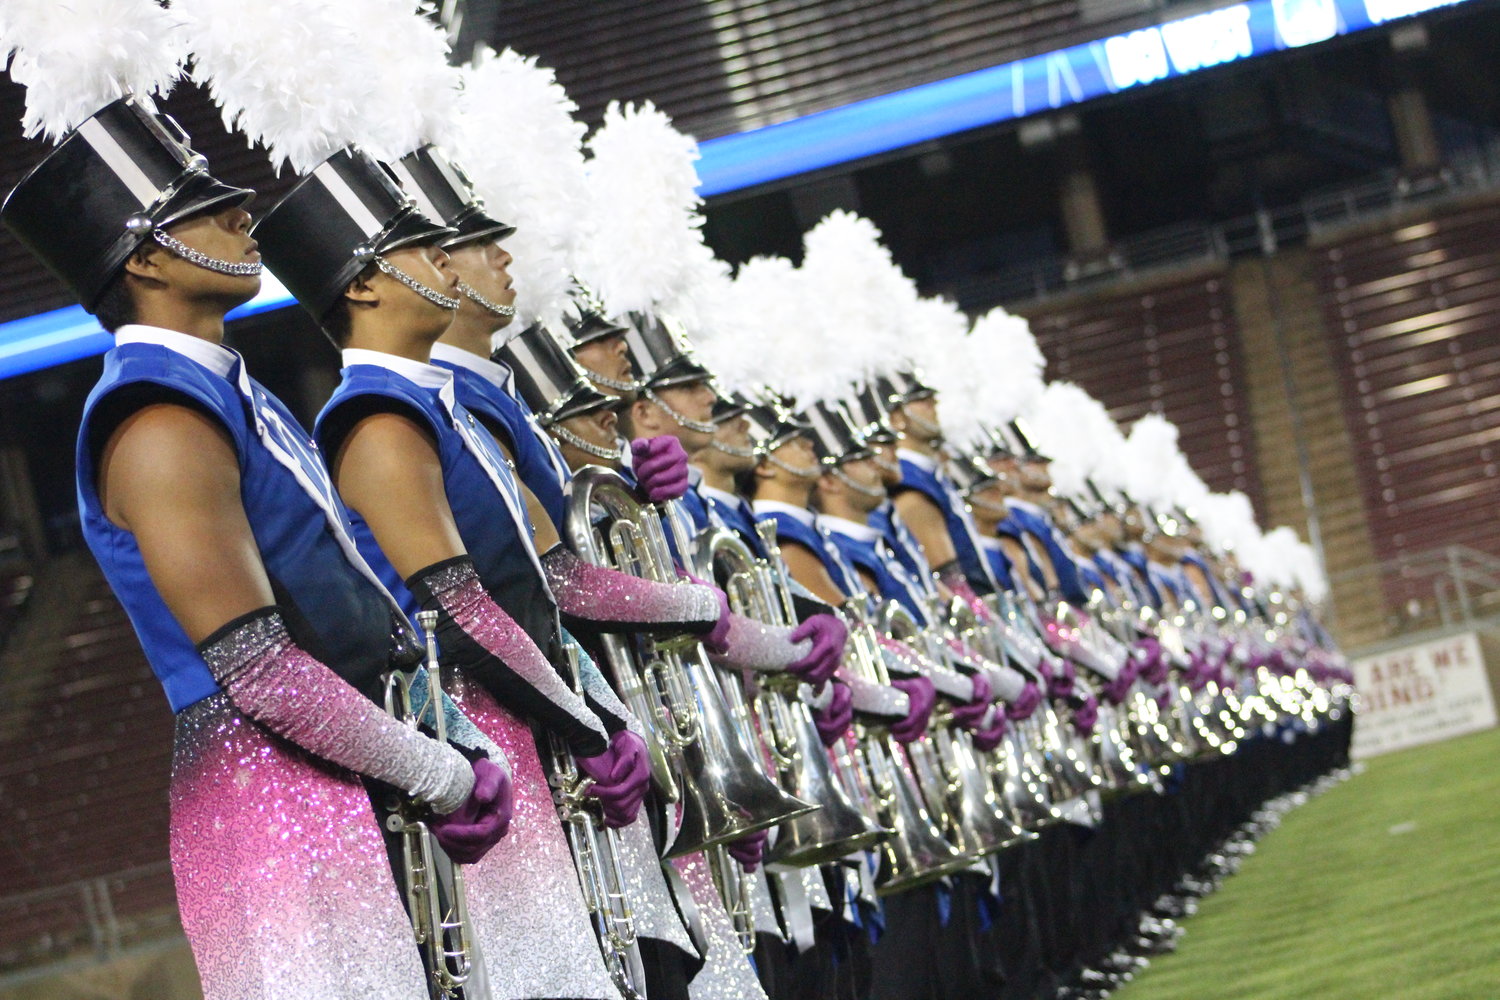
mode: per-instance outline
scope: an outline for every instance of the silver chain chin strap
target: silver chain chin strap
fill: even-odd
[[[380,271],[402,283],[422,297],[440,308],[450,311],[457,311],[461,302],[458,298],[448,296],[419,282],[382,257],[376,257],[374,262]]]
[[[715,440],[710,442],[709,447],[731,456],[742,458],[755,458],[759,454],[754,446],[748,447],[740,447]]]
[[[886,496],[886,490],[882,487],[869,487],[857,482],[840,468],[834,467],[832,471],[834,477],[856,493],[871,498],[879,498]]]
[[[635,391],[638,387],[638,383],[634,381],[626,381],[612,378],[587,367],[585,371],[590,380],[598,385],[619,390],[623,392]]]
[[[501,318],[512,318],[517,314],[514,306],[497,304],[486,298],[461,279],[458,285],[460,293],[487,311]]]
[[[1003,503],[996,503],[971,496],[965,496],[964,501],[971,509],[977,509],[987,513],[1005,516],[1009,516],[1009,508]]]
[[[821,466],[803,467],[793,466],[768,453],[764,457],[769,464],[798,478],[811,479],[818,478],[822,473]]]
[[[263,270],[263,263],[257,261],[233,262],[212,257],[191,247],[167,234],[164,230],[157,228],[152,231],[153,239],[173,254],[195,265],[214,272],[237,276],[259,276]]]
[[[643,387],[641,391],[642,395],[672,417],[684,428],[700,433],[713,434],[716,430],[716,426],[710,422],[698,421],[687,417],[676,410],[660,398],[655,391],[648,387]]]
[[[914,414],[907,412],[906,419],[916,428],[924,433],[929,435],[934,439],[941,439],[943,435],[940,425],[926,420]]]
[[[617,462],[621,460],[626,446],[622,439],[616,438],[616,445],[613,451],[587,441],[561,424],[554,424],[548,428],[550,433],[579,450],[596,457],[609,461]]]

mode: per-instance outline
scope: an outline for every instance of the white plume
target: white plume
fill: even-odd
[[[888,374],[909,366],[912,350],[905,341],[904,324],[923,310],[915,284],[903,273],[882,241],[881,233],[871,221],[847,211],[833,211],[804,235],[804,256],[802,268],[816,294],[812,301],[825,318],[816,325],[816,335],[827,342],[816,345],[837,368],[841,381],[861,384],[880,374]]]
[[[601,125],[587,142],[592,158],[586,167],[591,214],[597,228],[578,248],[574,272],[596,292],[611,315],[635,311],[651,313],[679,297],[711,266],[712,253],[702,240],[703,221],[695,162],[699,157],[696,141],[672,127],[669,117],[648,102],[636,107],[610,102]]]
[[[1292,576],[1306,598],[1313,603],[1320,603],[1328,596],[1329,585],[1325,572],[1316,552],[1311,545],[1298,541],[1293,552]]]
[[[1267,583],[1280,587],[1289,587],[1298,582],[1293,571],[1300,557],[1300,542],[1294,530],[1286,525],[1271,530],[1259,539],[1259,543],[1251,548],[1245,557],[1245,564],[1255,576],[1258,583]]]
[[[174,0],[173,7],[193,56],[193,78],[205,86],[221,108],[226,126],[267,147],[274,167],[287,163],[298,173],[308,172],[334,151],[368,137],[363,125],[380,99],[379,71],[361,59],[362,41],[356,27],[361,14],[348,3],[325,0]]]
[[[374,76],[381,91],[378,102],[361,121],[362,138],[354,140],[377,158],[392,162],[430,142],[450,149],[456,134],[455,122],[461,78],[459,69],[449,64],[449,44],[444,29],[429,16],[431,4],[415,0],[358,0],[356,24],[362,40],[355,65],[364,67]],[[331,56],[343,63],[342,53]]]
[[[515,329],[540,321],[555,330],[578,313],[572,297],[574,248],[591,240],[592,218],[582,150],[586,127],[572,116],[578,110],[549,69],[538,65],[536,60],[508,49],[498,54],[484,48],[463,72],[463,89],[460,97],[459,138],[454,151],[493,217],[518,227],[505,245],[515,258],[509,269],[517,292]]]
[[[1087,496],[1087,479],[1092,478],[1102,487],[1117,486],[1119,457],[1126,448],[1125,436],[1103,405],[1080,387],[1070,382],[1056,381],[1046,385],[1030,408],[1022,415],[1038,449],[1052,459],[1051,474],[1058,491],[1064,495]]]
[[[742,266],[735,282],[735,299],[743,327],[739,334],[750,384],[760,382],[804,407],[815,401],[841,398],[853,388],[851,372],[840,355],[839,339],[828,332],[840,320],[837,303],[805,268],[798,269],[782,258],[757,258]]]
[[[946,440],[962,446],[979,440],[985,426],[977,416],[988,395],[977,367],[974,349],[980,345],[969,335],[967,318],[955,304],[940,298],[922,298],[910,309],[902,324],[910,355],[924,382],[939,393],[939,420]]]
[[[1238,490],[1222,494],[1216,493],[1210,494],[1201,500],[1194,513],[1209,546],[1215,551],[1241,553],[1253,547],[1258,541],[1260,533],[1249,497]]]
[[[1127,467],[1125,471],[1125,487],[1133,499],[1161,508],[1177,502],[1174,486],[1180,479],[1187,462],[1178,449],[1178,428],[1159,414],[1152,413],[1139,418],[1131,428],[1127,442]]]
[[[971,335],[983,343],[982,354],[986,368],[983,373],[987,386],[983,418],[989,425],[1000,425],[1025,413],[1036,405],[1043,390],[1043,373],[1046,361],[1031,332],[1027,320],[998,307],[976,320]]]
[[[42,135],[52,142],[108,104],[130,93],[145,101],[168,94],[179,75],[185,56],[185,44],[175,29],[176,19],[153,0],[5,0],[0,6],[0,67],[8,63],[10,79],[26,87],[23,127],[26,137]]]

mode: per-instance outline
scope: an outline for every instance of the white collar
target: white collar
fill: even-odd
[[[165,347],[190,359],[226,379],[236,363],[241,360],[237,353],[227,347],[177,331],[141,324],[127,324],[119,327],[114,334],[116,344],[139,343]]]
[[[1004,500],[1005,504],[1012,509],[1018,509],[1032,514],[1039,517],[1046,518],[1046,512],[1037,504],[1012,496],[1007,496]]]
[[[993,551],[1004,552],[1004,548],[1000,539],[1001,538],[981,535],[978,538],[980,546],[988,551]]]
[[[687,468],[688,479],[691,487],[698,489],[702,489],[703,474],[702,470],[690,464]]]
[[[757,514],[765,514],[784,513],[805,526],[813,528],[815,521],[814,514],[805,508],[799,507],[775,500],[756,500],[752,502],[752,510]]]
[[[704,483],[700,483],[698,489],[705,498],[717,501],[722,504],[732,507],[737,508],[741,502],[741,498],[735,494],[715,488]]]
[[[862,524],[840,517],[820,513],[817,517],[817,523],[831,531],[850,537],[862,542],[871,543],[875,542],[882,537],[880,532],[866,524]]]
[[[452,381],[454,373],[441,367],[383,352],[365,349],[345,348],[341,353],[343,367],[365,365],[386,368],[425,388],[441,389]]]
[[[443,342],[437,342],[432,346],[431,357],[434,362],[440,361],[452,367],[465,369],[479,376],[507,393],[511,394],[512,373],[508,366],[480,356],[468,351]]]
[[[927,472],[936,472],[938,462],[935,458],[910,450],[902,448],[897,451],[898,460],[908,461]]]

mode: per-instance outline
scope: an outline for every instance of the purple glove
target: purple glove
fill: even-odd
[[[1165,688],[1156,694],[1154,699],[1158,707],[1159,711],[1165,713],[1170,711],[1172,703],[1172,693],[1170,688]]]
[[[1069,660],[1061,660],[1058,664],[1058,669],[1054,670],[1048,679],[1048,692],[1050,697],[1060,699],[1067,698],[1073,693],[1077,676],[1075,667]]]
[[[770,830],[762,830],[725,845],[727,852],[749,872],[755,871],[762,861]]]
[[[890,727],[892,734],[898,742],[907,743],[915,741],[926,731],[936,700],[935,688],[931,681],[924,677],[901,678],[892,682],[891,686],[906,693],[909,700],[909,710],[907,716]]]
[[[817,689],[835,673],[841,663],[843,651],[847,640],[847,628],[837,616],[825,613],[811,616],[791,633],[790,638],[793,643],[806,639],[811,640],[811,648],[804,657],[789,664],[787,669]]]
[[[974,690],[970,702],[953,707],[952,714],[955,721],[961,727],[971,731],[977,731],[983,724],[988,711],[992,694],[989,684],[983,676],[977,674],[971,677]]]
[[[1130,659],[1140,661],[1140,676],[1153,685],[1160,685],[1166,682],[1168,678],[1169,665],[1158,640],[1150,636],[1137,639]]]
[[[434,818],[430,824],[433,835],[449,858],[456,864],[475,864],[506,835],[512,817],[514,806],[510,776],[504,769],[487,759],[479,759],[472,762],[475,780],[470,796],[456,811]]]
[[[1132,686],[1139,675],[1142,665],[1134,656],[1126,659],[1115,679],[1105,684],[1102,690],[1106,698],[1113,704],[1118,705],[1124,702],[1128,696]]]
[[[617,828],[628,825],[636,819],[649,786],[650,775],[649,760],[644,740],[629,730],[621,730],[612,736],[609,750],[599,756],[578,759],[579,766],[594,782],[589,791],[602,803],[606,826]]]
[[[1089,735],[1093,733],[1098,721],[1099,704],[1097,699],[1092,695],[1088,695],[1082,705],[1075,709],[1073,716],[1074,725],[1083,735]]]
[[[1189,655],[1189,664],[1184,673],[1184,681],[1191,692],[1197,692],[1203,689],[1209,679],[1210,669],[1207,659],[1201,649],[1195,649]]]
[[[689,486],[687,454],[678,440],[669,434],[650,438],[635,438],[630,444],[639,491],[653,503],[681,498]]]
[[[1000,745],[1004,738],[1008,729],[1008,723],[1004,713],[996,711],[990,724],[977,730],[973,734],[973,741],[976,749],[982,752],[990,752]]]
[[[1027,681],[1021,694],[1007,706],[1006,715],[1011,721],[1019,721],[1029,718],[1035,711],[1042,701],[1042,693],[1040,688],[1035,682]]]
[[[852,689],[847,685],[834,680],[828,705],[813,712],[814,722],[824,746],[831,747],[837,744],[850,727],[853,718]]]

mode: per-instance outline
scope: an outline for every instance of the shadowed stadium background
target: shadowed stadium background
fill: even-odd
[[[1053,379],[1077,380],[1123,423],[1155,410],[1177,423],[1187,457],[1214,490],[1244,489],[1264,525],[1290,523],[1322,550],[1332,583],[1330,622],[1348,650],[1374,649],[1427,629],[1492,619],[1500,605],[1500,194],[1500,2],[1474,0],[1449,6],[1369,0],[1390,23],[1264,57],[1205,57],[1202,70],[1074,104],[1061,62],[1049,100],[1008,108],[1009,119],[712,196],[706,208],[708,241],[732,264],[762,253],[799,257],[801,234],[834,207],[867,214],[925,293],[949,295],[974,314],[1000,303],[1030,318]],[[174,926],[164,824],[169,715],[124,618],[80,544],[74,507],[71,439],[99,359],[91,357],[0,381],[0,779],[11,835],[0,852],[0,981],[26,993],[33,970],[148,949]],[[534,54],[553,68],[592,124],[610,100],[653,100],[700,141],[732,136],[968,73],[1243,5],[1129,0],[648,0],[638,3],[472,0],[445,4],[461,56],[481,42]],[[230,336],[261,380],[307,418],[336,384],[336,354],[299,310],[287,307],[238,322]],[[183,84],[166,104],[225,179],[257,188],[263,210],[291,183],[224,127],[200,90]],[[65,291],[5,232],[0,232],[0,324],[69,305]],[[20,136],[22,89],[0,76],[0,187],[8,190],[43,153]],[[59,795],[51,777],[76,773],[87,760],[86,777]]]

